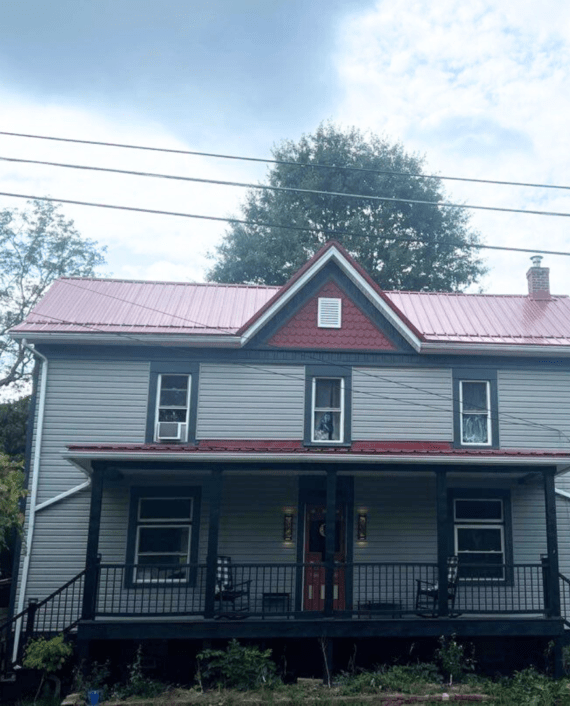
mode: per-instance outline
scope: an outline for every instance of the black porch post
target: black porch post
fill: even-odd
[[[336,469],[327,469],[326,498],[326,521],[325,544],[325,608],[324,612],[326,616],[333,616],[334,594],[334,576],[336,525],[336,507],[337,485],[337,476]]]
[[[436,474],[436,495],[437,517],[437,546],[438,568],[438,614],[441,616],[447,616],[449,612],[448,605],[448,579],[447,560],[449,555],[448,514],[447,485],[447,476],[445,470],[438,470]]]
[[[220,514],[223,482],[222,469],[218,467],[212,471],[209,519],[207,560],[204,611],[205,618],[213,618],[215,605],[215,592],[217,564]]]
[[[99,573],[98,551],[104,479],[104,464],[93,461],[91,485],[91,497],[86,554],[86,569],[83,598],[82,615],[82,620],[93,620],[95,616]]]
[[[555,468],[549,468],[544,471],[544,484],[546,527],[547,550],[548,562],[546,573],[548,578],[547,583],[548,596],[545,602],[548,607],[548,613],[550,617],[560,617],[559,571],[558,548],[556,513],[555,476]]]

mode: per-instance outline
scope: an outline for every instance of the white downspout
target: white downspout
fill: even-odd
[[[23,611],[29,572],[32,544],[35,525],[36,503],[38,490],[42,437],[47,384],[48,362],[47,358],[32,346],[28,345],[24,338],[21,344],[35,356],[42,360],[41,381],[39,394],[35,441],[33,453],[33,459],[28,507],[28,523],[26,536],[25,555],[22,568],[16,614]],[[16,623],[12,661],[16,662],[22,626],[22,621],[20,620]]]

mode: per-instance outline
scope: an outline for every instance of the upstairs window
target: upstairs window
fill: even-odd
[[[191,375],[167,374],[158,374],[154,440],[164,442],[186,442],[188,438],[188,432],[190,401]]]
[[[459,384],[461,441],[462,445],[491,445],[492,441],[491,408],[490,399],[490,381],[479,381],[461,380]]]
[[[455,498],[453,502],[454,520],[454,541],[455,553],[459,558],[461,570],[460,577],[470,579],[505,579],[505,503],[503,499],[487,497],[485,498]]]
[[[318,302],[318,328],[341,328],[341,323],[342,301],[340,298],[331,298],[319,297]]]
[[[345,393],[344,378],[314,377],[312,381],[312,428],[311,441],[316,442],[335,442],[340,443],[344,441],[344,399]]]

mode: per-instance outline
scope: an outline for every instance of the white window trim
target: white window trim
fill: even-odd
[[[345,404],[345,381],[344,377],[326,376],[313,376],[312,381],[311,424],[311,442],[314,443],[327,445],[344,443],[344,426]],[[340,380],[340,410],[337,408],[317,408],[315,404],[316,398],[316,385],[318,380]],[[324,440],[315,438],[315,413],[319,411],[326,412],[340,412],[339,425],[339,439],[335,440]]]
[[[188,544],[186,560],[183,565],[189,565],[192,539],[194,506],[194,499],[192,496],[184,497],[163,496],[157,497],[142,496],[138,497],[137,519],[136,536],[134,552],[134,560],[133,583],[141,584],[158,583],[186,583],[189,578],[139,578],[138,576],[140,533],[141,529],[152,528],[161,528],[188,529]],[[188,518],[141,518],[141,509],[142,501],[149,500],[190,500],[190,513]],[[143,556],[183,556],[182,552],[147,552]]]
[[[163,377],[173,377],[171,376],[182,377],[184,376],[188,378],[186,406],[166,406],[163,408],[174,409],[186,409],[186,414],[185,421],[179,423],[184,425],[184,432],[181,436],[180,442],[184,442],[188,441],[189,424],[192,376],[191,374],[183,373],[159,373],[157,379],[157,386],[155,412],[154,421],[155,419],[154,430],[154,441],[158,442],[160,439],[158,432],[159,426],[159,412],[161,408],[160,402],[162,387],[162,381]]]
[[[459,411],[460,425],[460,442],[462,446],[492,446],[493,441],[492,436],[491,411],[491,390],[490,381],[486,380],[473,380],[467,379],[459,381],[459,387],[460,407]],[[463,432],[463,416],[464,412],[463,407],[463,383],[473,383],[484,384],[486,387],[486,400],[487,406],[485,412],[465,412],[468,414],[478,414],[481,416],[486,415],[487,421],[487,442],[470,442],[464,441]]]
[[[473,553],[480,554],[497,555],[501,554],[503,557],[503,566],[501,566],[502,575],[497,577],[470,577],[466,580],[473,581],[504,581],[505,577],[505,570],[504,565],[506,561],[505,530],[505,524],[504,501],[499,498],[454,498],[453,504],[454,526],[454,553],[459,557],[465,557],[468,564],[468,556]],[[460,551],[458,547],[458,531],[461,529],[494,529],[500,531],[501,547],[501,551]],[[457,501],[482,502],[499,502],[501,507],[501,519],[491,520],[487,518],[463,520],[457,519]]]

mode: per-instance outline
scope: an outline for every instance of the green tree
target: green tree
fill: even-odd
[[[7,332],[11,327],[22,321],[41,298],[51,283],[57,278],[63,276],[92,276],[96,268],[104,263],[104,250],[95,242],[81,237],[71,220],[66,220],[60,211],[60,207],[50,202],[29,201],[26,210],[6,209],[0,211],[0,387],[13,386],[29,378],[31,371],[31,356],[21,343],[10,339]]]
[[[22,398],[0,403],[0,452],[15,458],[15,460],[24,458],[26,445],[26,436],[27,420],[31,397],[29,395]]]
[[[389,197],[405,200],[401,202],[387,202],[323,195],[251,189],[248,193],[238,218],[257,223],[277,224],[268,228],[258,225],[231,224],[213,257],[215,264],[208,274],[209,280],[232,283],[242,282],[281,285],[327,241],[334,238],[343,245],[384,289],[457,291],[475,282],[486,270],[473,245],[479,243],[479,235],[469,227],[469,217],[465,211],[446,207],[406,203],[406,199],[439,202],[447,199],[439,179],[396,175],[388,172],[422,173],[424,159],[406,152],[400,143],[392,144],[380,137],[366,134],[354,128],[344,130],[331,123],[324,123],[312,134],[303,136],[298,142],[284,141],[273,150],[274,159],[287,163],[270,165],[267,184],[271,186]],[[316,232],[287,230],[286,226],[313,228]],[[325,169],[299,164],[333,165]],[[340,166],[361,168],[362,172],[344,169]]]
[[[24,517],[20,507],[20,500],[27,494],[23,488],[24,482],[23,463],[10,458],[4,454],[0,454],[0,551],[8,550],[13,544],[14,531],[20,531],[23,525]]]

